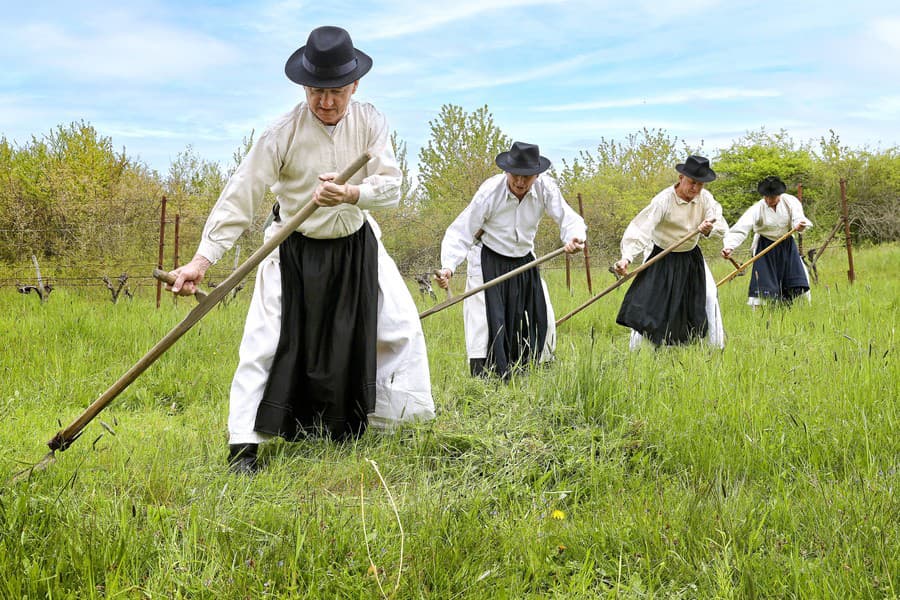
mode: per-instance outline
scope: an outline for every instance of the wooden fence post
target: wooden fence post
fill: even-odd
[[[175,217],[174,240],[174,246],[173,269],[177,269],[180,265],[180,212]]]
[[[32,254],[32,261],[36,271],[36,276],[39,293],[41,299],[41,303],[45,301],[44,290],[44,286],[40,269],[38,261],[36,255]]]
[[[164,250],[164,243],[166,216],[166,206],[167,200],[164,194],[161,199],[160,227],[159,240],[158,261],[157,268],[163,270]],[[157,280],[156,291],[156,308],[159,309],[161,302],[162,282]]]
[[[848,278],[851,285],[855,280],[855,274],[853,261],[851,235],[849,225],[849,212],[846,194],[846,180],[841,177],[840,183],[842,211],[842,215],[846,240],[846,247],[848,259]]]
[[[173,269],[177,269],[180,265],[180,213],[176,213],[174,224],[174,233],[173,256]],[[179,296],[178,294],[173,294],[173,304],[177,304]]]
[[[797,236],[798,238],[798,250],[801,258],[805,255],[804,251],[803,236],[803,232],[798,232]],[[797,183],[797,197],[802,205],[803,199],[803,187],[802,183]]]
[[[583,250],[587,283],[589,294],[593,294],[592,287],[592,282],[590,264],[590,255],[587,240],[585,240],[584,248]],[[583,206],[581,193],[577,193],[577,197],[580,217],[584,218]]]

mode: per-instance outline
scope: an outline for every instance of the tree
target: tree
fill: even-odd
[[[817,184],[822,190],[823,199],[816,215],[820,221],[829,225],[819,229],[819,234],[824,235],[823,229],[828,229],[841,217],[840,180],[845,180],[852,229],[861,239],[876,242],[897,241],[900,237],[900,212],[896,208],[900,198],[900,149],[893,147],[881,151],[868,148],[854,149],[842,144],[840,138],[833,130],[828,138],[820,137],[818,152],[814,157],[814,170]]]
[[[709,188],[723,207],[723,215],[729,224],[734,223],[750,205],[758,200],[757,185],[765,177],[773,175],[780,177],[788,187],[788,193],[796,195],[797,185],[803,184],[804,211],[813,216],[815,202],[821,197],[822,189],[812,184],[814,167],[813,157],[809,144],[797,146],[784,129],[772,134],[762,128],[757,131],[751,131],[732,143],[729,148],[720,152],[712,164],[719,177]]]
[[[438,117],[430,122],[431,138],[419,154],[420,183],[422,203],[427,208],[435,209],[440,208],[442,213],[455,215],[468,203],[483,181],[498,172],[494,159],[498,153],[508,150],[511,140],[494,123],[493,118],[486,105],[469,114],[456,105],[444,105]]]
[[[408,246],[401,246],[398,261],[403,270],[430,270],[438,265],[440,244],[445,229],[468,203],[483,181],[499,171],[493,161],[498,153],[508,150],[511,140],[494,123],[493,118],[486,105],[470,113],[455,105],[444,105],[437,118],[429,122],[431,132],[429,142],[419,152],[419,184],[414,197],[415,210],[409,213]]]
[[[621,236],[630,220],[661,190],[678,178],[673,166],[695,151],[691,150],[683,142],[661,130],[645,129],[629,135],[622,141],[601,138],[595,153],[582,151],[570,165],[564,159],[559,178],[564,194],[571,204],[578,193],[582,194],[590,244],[597,246],[601,256],[610,261],[618,256]]]

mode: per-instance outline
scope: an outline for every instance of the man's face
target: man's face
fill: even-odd
[[[525,196],[538,176],[537,174],[533,175],[516,175],[508,172],[506,173],[509,190],[520,200]]]
[[[772,208],[776,207],[780,199],[780,195],[775,195],[773,196],[764,196],[767,205]]]
[[[304,86],[308,105],[315,115],[326,125],[336,125],[346,113],[351,97],[358,87],[358,81],[339,88],[317,88]]]
[[[675,189],[677,194],[683,199],[687,201],[690,201],[700,194],[705,184],[684,175],[679,174],[679,179]]]

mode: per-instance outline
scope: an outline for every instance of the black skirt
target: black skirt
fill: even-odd
[[[752,275],[749,287],[749,296],[770,300],[790,302],[795,298],[809,291],[809,283],[800,255],[793,238],[789,238],[775,247],[764,256],[758,259],[753,265]],[[772,244],[774,241],[760,235],[757,247],[757,254]]]
[[[485,295],[489,342],[485,367],[505,379],[509,378],[514,369],[539,359],[544,346],[547,330],[547,309],[539,269],[535,267],[486,290]],[[483,245],[481,256],[482,277],[485,283],[534,260],[533,253],[520,257],[506,257]]]
[[[657,345],[673,345],[689,343],[707,334],[708,324],[705,306],[706,300],[706,283],[705,264],[700,248],[697,246],[689,252],[672,252],[650,267],[638,274],[624,297],[616,322],[637,331]],[[647,260],[662,252],[662,248],[655,246]]]
[[[337,439],[356,437],[365,431],[368,415],[375,407],[377,294],[377,241],[369,225],[365,224],[361,229],[347,237],[332,239],[314,239],[295,232],[279,246],[282,283],[282,315],[280,336],[264,395],[256,419],[255,430],[292,440],[308,435],[322,435]]]

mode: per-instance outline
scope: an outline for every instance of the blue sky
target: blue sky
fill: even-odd
[[[412,166],[442,105],[451,102],[471,111],[487,103],[498,125],[512,138],[539,144],[543,153],[556,163],[595,148],[601,137],[621,139],[643,127],[660,128],[712,154],[749,130],[785,128],[796,141],[820,137],[833,128],[850,146],[890,147],[900,144],[900,9],[896,0],[859,2],[704,0],[609,2],[605,0],[456,0],[449,2],[409,0],[321,2],[293,1],[194,1],[79,2],[3,0],[0,28],[0,134],[19,145],[72,121],[85,119],[129,154],[165,174],[171,161],[190,144],[202,157],[229,165],[233,152],[250,130],[260,131],[302,98],[302,90],[283,76],[284,61],[317,25],[341,25],[350,31],[357,46],[375,59],[373,70],[363,79],[356,98],[375,103],[407,143]]]

